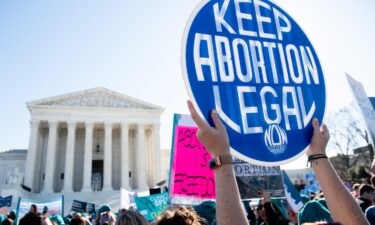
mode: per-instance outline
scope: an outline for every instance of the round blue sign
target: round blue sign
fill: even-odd
[[[204,0],[195,10],[190,18],[185,31],[182,46],[182,63],[185,82],[189,95],[195,104],[200,115],[210,122],[209,111],[215,109],[226,126],[233,154],[242,159],[251,163],[265,165],[279,165],[291,161],[301,155],[310,143],[312,132],[312,119],[317,118],[321,122],[325,113],[326,95],[324,76],[318,57],[312,45],[306,35],[294,20],[283,10],[278,6],[270,1],[263,0]]]

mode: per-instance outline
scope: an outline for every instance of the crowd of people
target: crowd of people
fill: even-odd
[[[216,187],[216,202],[207,201],[197,206],[191,206],[173,205],[165,211],[153,221],[147,221],[145,217],[134,209],[122,209],[118,212],[113,212],[110,206],[106,205],[101,206],[95,216],[79,213],[71,214],[65,217],[58,215],[49,215],[46,207],[40,213],[36,205],[32,205],[29,212],[19,220],[19,225],[145,225],[149,224],[158,225],[263,225],[337,224],[346,225],[364,225],[368,224],[375,225],[375,207],[373,203],[375,199],[375,176],[369,183],[355,184],[350,191],[338,177],[332,165],[325,154],[325,149],[329,139],[328,129],[325,125],[320,126],[318,121],[314,118],[313,123],[314,133],[307,153],[308,159],[317,179],[321,185],[321,193],[306,201],[303,207],[297,212],[274,203],[268,192],[260,190],[261,200],[256,206],[244,206],[239,193],[232,165],[228,164],[221,164],[214,168]],[[214,125],[213,127],[200,118],[191,102],[187,103],[192,117],[199,129],[197,135],[199,140],[203,143],[214,159],[230,155],[229,142],[225,127],[221,122],[214,110],[211,115]],[[12,211],[4,218],[0,218],[2,225],[12,224],[16,219],[16,214]],[[293,184],[299,192],[304,185],[304,182]]]

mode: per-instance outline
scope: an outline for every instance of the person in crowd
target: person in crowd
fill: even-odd
[[[20,220],[19,225],[42,225],[42,218],[40,214],[36,205],[34,204],[32,204],[28,213]]]
[[[165,211],[162,215],[158,217],[154,223],[154,225],[201,225],[206,223],[206,220],[200,217],[192,207],[184,206],[179,206],[176,208],[171,208]]]
[[[111,211],[111,207],[108,205],[103,205],[99,208],[97,216],[95,223],[95,225],[112,225],[116,224],[116,217]]]
[[[370,222],[370,225],[375,225],[375,206],[371,206],[367,208],[365,212],[366,219]]]
[[[205,219],[203,225],[211,225],[216,224],[216,203],[213,201],[205,201],[200,204],[196,206],[193,206],[193,208],[200,217]],[[251,212],[251,209],[250,210]]]
[[[52,223],[49,217],[48,211],[48,207],[46,206],[44,206],[41,216],[42,218],[42,225],[52,225]]]
[[[78,217],[72,217],[74,218],[70,221],[69,225],[84,225],[86,224],[84,220],[81,218],[77,216]]]
[[[123,213],[121,213],[116,223],[116,225],[148,225],[148,222],[145,217],[138,212],[134,210],[127,210]]]
[[[359,196],[356,200],[358,205],[359,205],[363,212],[369,207],[373,205],[373,201],[375,200],[375,192],[374,187],[368,184],[362,184],[359,189]]]
[[[332,219],[331,215],[327,207],[318,200],[309,200],[298,213],[298,224],[302,224],[308,222],[314,222],[318,221],[333,222]]]
[[[271,203],[270,196],[270,194],[266,191],[262,191],[262,202],[258,207],[257,209],[262,222],[259,223],[259,225],[288,225],[289,221],[284,218],[279,210],[275,205]]]
[[[320,128],[319,123],[317,119],[313,119],[313,135],[307,153],[311,166],[315,173],[317,179],[320,183],[331,214],[334,221],[341,223],[343,225],[366,225],[368,223],[364,215],[354,199],[342,182],[325,154],[325,150],[329,139],[329,133],[328,128],[324,125]],[[217,225],[247,225],[248,223],[241,205],[241,201],[232,165],[228,164],[224,164],[214,169],[216,187],[217,215]],[[226,156],[230,156],[230,152],[228,136],[225,128],[214,109],[210,114],[215,127],[212,127],[199,116],[190,100],[187,104],[191,115],[198,127],[197,137],[205,147],[211,154],[213,158]]]
[[[14,224],[12,219],[6,218],[5,220],[1,222],[1,225],[13,225]]]
[[[298,181],[299,180],[294,180],[293,185],[298,192],[300,192],[301,188],[300,190],[300,185]]]
[[[357,183],[355,183],[355,185],[354,183],[352,187],[352,191],[351,193],[354,198],[358,198],[359,196],[359,188],[361,184]]]
[[[305,189],[306,185],[304,180],[302,178],[299,183],[299,189],[300,191]]]
[[[13,210],[9,212],[7,216],[7,218],[11,219],[13,221],[17,220],[16,219],[16,214],[14,210]]]
[[[107,212],[102,212],[100,215],[99,220],[99,224],[102,225],[115,225],[116,223],[116,216],[110,211],[105,211]]]
[[[50,216],[50,219],[53,225],[65,225],[65,223],[61,215],[53,214]]]

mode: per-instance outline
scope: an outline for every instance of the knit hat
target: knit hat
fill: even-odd
[[[299,225],[304,223],[307,222],[314,222],[323,221],[332,222],[331,214],[330,214],[329,210],[320,203],[318,201],[312,200],[308,202],[304,205],[304,206],[298,213],[298,215]]]
[[[3,214],[0,214],[0,222],[4,221],[6,218]]]
[[[375,225],[375,206],[371,206],[367,208],[365,212],[365,215],[367,219],[370,223],[371,225]]]
[[[98,211],[98,215],[99,215],[104,212],[108,212],[111,211],[111,207],[109,205],[105,204],[101,206],[100,207]]]
[[[59,225],[65,225],[64,218],[63,220],[62,216],[54,214],[53,213],[50,217],[51,222],[52,221],[54,221]]]
[[[321,204],[327,209],[329,209],[327,203],[324,198],[319,199],[317,201]]]
[[[205,201],[198,205],[193,207],[196,211],[199,216],[207,220],[208,223],[206,224],[210,225],[214,224],[216,220],[216,202],[212,201]]]

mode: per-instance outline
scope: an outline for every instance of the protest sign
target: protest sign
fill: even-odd
[[[0,197],[0,208],[5,207],[11,207],[13,196],[10,196],[6,197]]]
[[[81,213],[86,212],[87,202],[77,201],[79,200],[73,200],[71,211],[79,212]]]
[[[286,198],[288,202],[289,205],[296,214],[304,205],[299,193],[295,188],[292,183],[289,177],[286,173],[285,171],[282,171],[284,183],[284,187]]]
[[[170,192],[171,202],[175,204],[198,204],[205,200],[214,200],[216,195],[215,188],[214,175],[212,170],[209,169],[208,161],[211,159],[211,156],[201,143],[197,139],[196,134],[197,128],[195,125],[185,126],[181,123],[175,123],[173,139],[171,161],[170,186],[169,188]],[[190,117],[183,115],[175,115],[175,121],[177,117]]]
[[[48,207],[48,212],[50,215],[53,214],[64,215],[63,206],[63,196],[62,196],[55,199],[48,201],[38,201],[32,200],[25,198],[19,198],[17,210],[17,218],[22,218],[25,214],[29,212],[31,205],[34,204],[36,205],[39,211],[43,211],[43,207]]]
[[[135,202],[137,207],[137,211],[141,213],[144,217],[145,216],[148,221],[154,220],[163,212],[169,207],[168,193],[165,193],[167,192],[159,194],[142,197],[137,197],[135,198]]]
[[[375,112],[373,107],[364,89],[362,84],[354,79],[348,74],[346,74],[348,82],[356,101],[358,105],[363,118],[367,128],[370,134],[370,136],[373,146],[375,145],[374,140],[375,142]]]
[[[200,116],[212,124],[209,113],[212,109],[216,110],[226,126],[232,151],[235,156],[250,163],[270,166],[283,164],[289,162],[303,154],[310,142],[312,134],[312,117],[322,121],[325,113],[326,95],[324,76],[318,57],[311,43],[300,27],[288,14],[273,2],[263,0],[249,1],[227,0],[203,0],[191,15],[185,30],[182,46],[182,66],[185,83],[188,94],[194,103]]]
[[[81,201],[75,200],[73,200],[71,211],[83,213],[90,213],[95,212],[95,204],[93,203],[89,203]]]
[[[120,199],[121,197],[120,204],[121,208],[129,209],[130,208],[134,208],[136,207],[135,202],[135,198],[137,195],[137,193],[136,192],[132,192],[125,189],[121,188],[120,193]]]
[[[258,198],[260,197],[258,191],[261,189],[270,193],[272,197],[284,197],[283,181],[281,171],[279,166],[275,166],[271,167],[254,165],[246,162],[239,159],[235,159],[233,165],[237,182],[239,188],[241,199]]]

